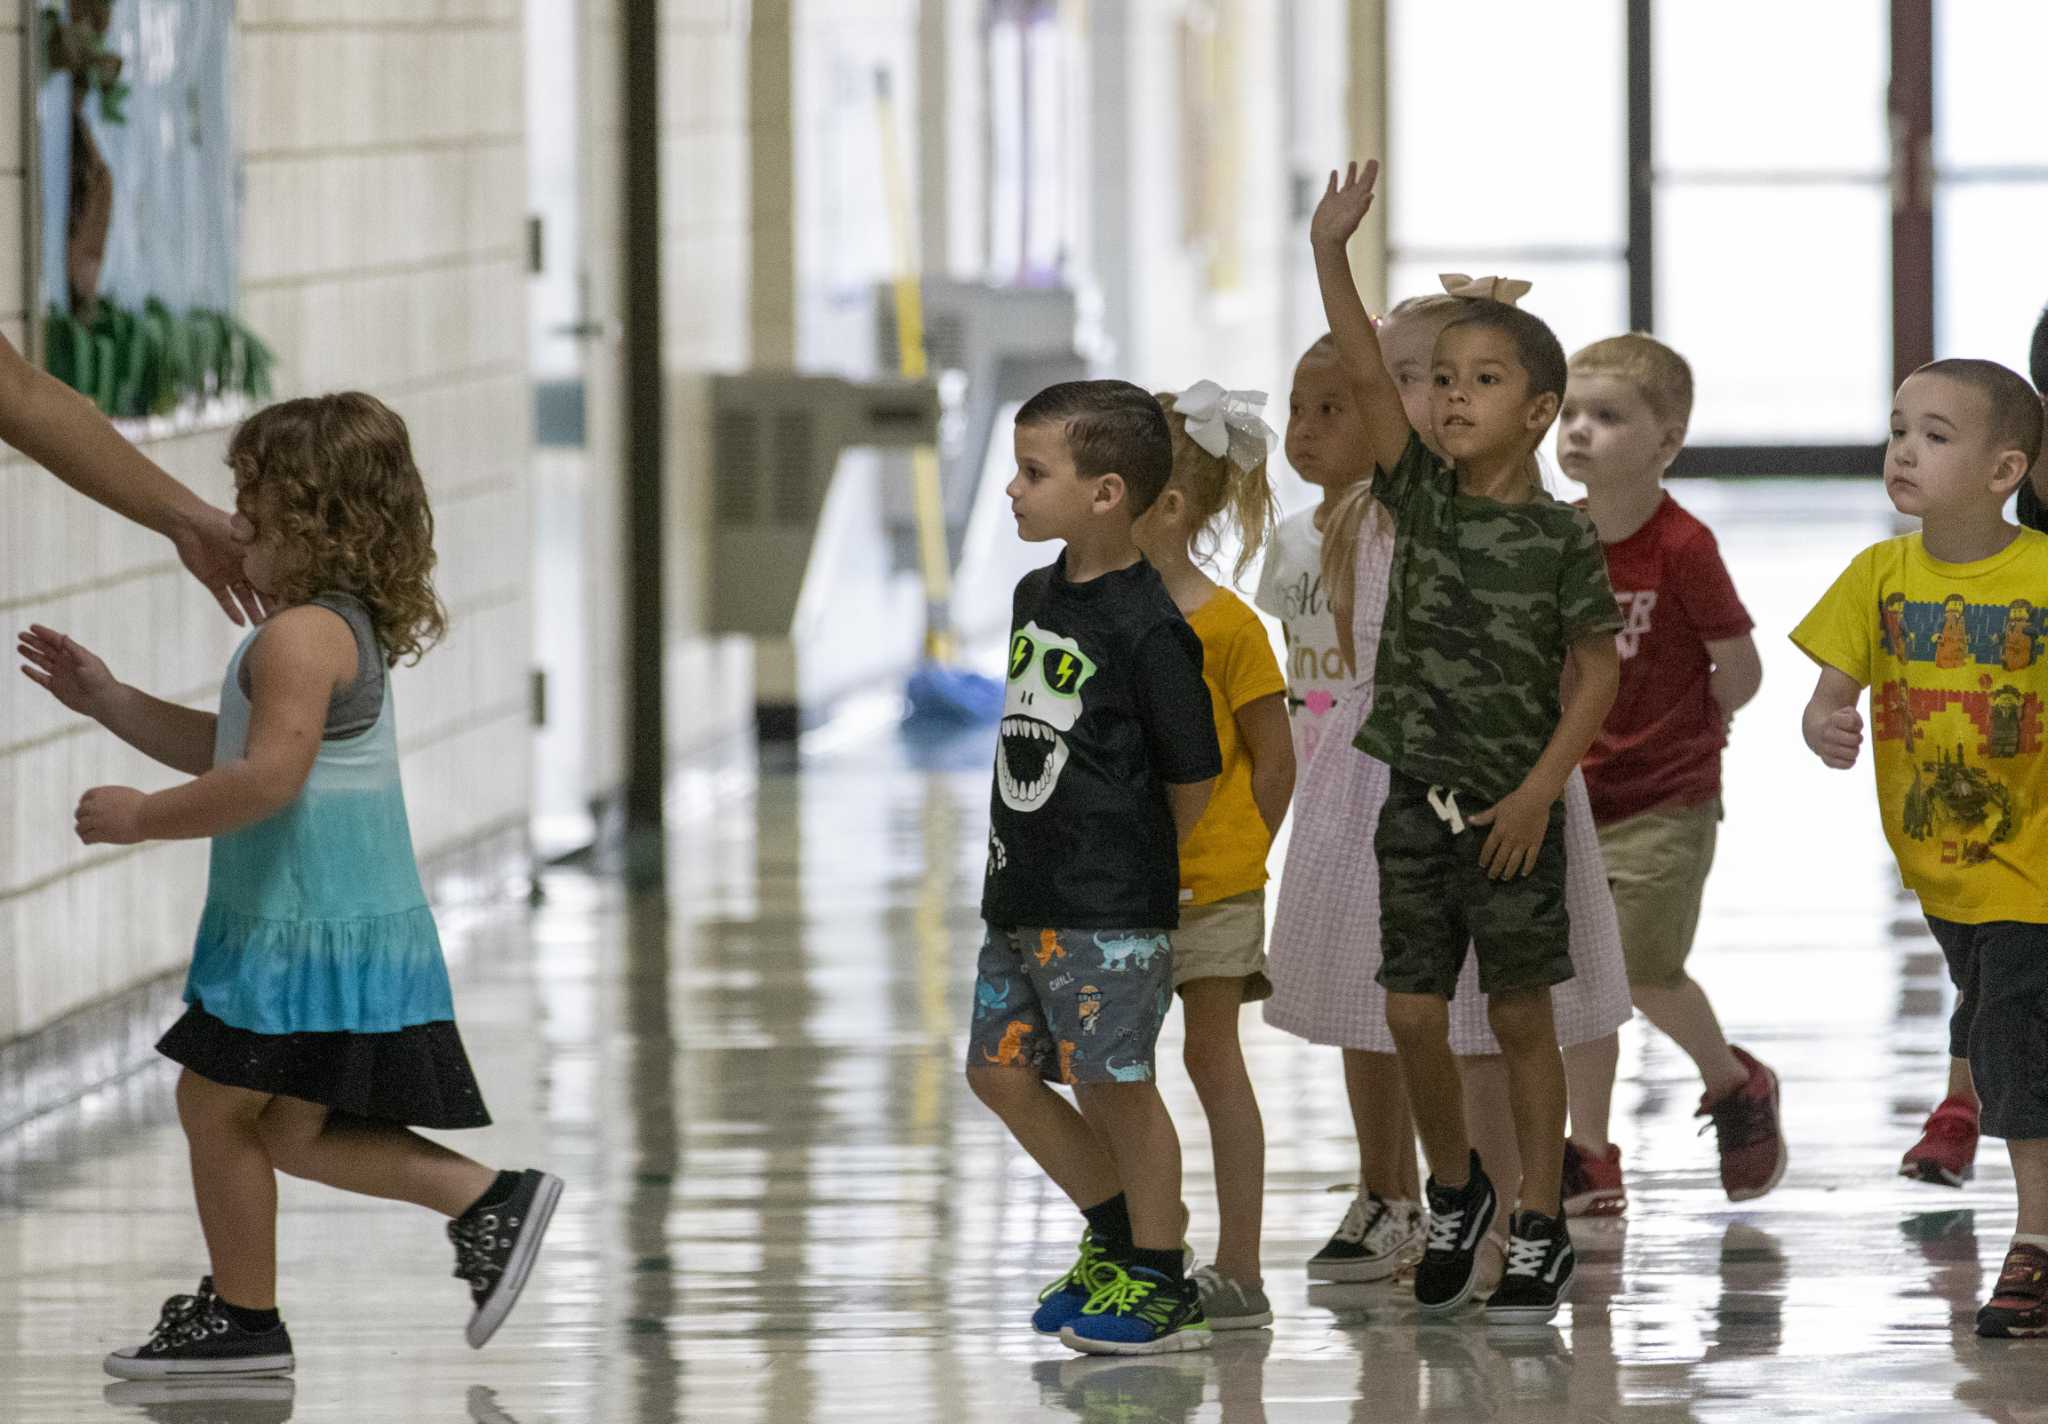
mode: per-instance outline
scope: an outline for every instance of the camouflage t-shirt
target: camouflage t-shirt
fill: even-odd
[[[1396,540],[1375,676],[1375,704],[1354,745],[1408,775],[1492,803],[1515,789],[1538,761],[1561,717],[1561,677],[1570,644],[1586,635],[1617,632],[1622,625],[1596,532],[1586,514],[1539,491],[1527,502],[1514,504],[1458,493],[1455,474],[1413,436],[1393,471],[1375,470],[1373,491],[1395,519]]]

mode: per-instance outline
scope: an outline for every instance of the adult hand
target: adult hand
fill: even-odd
[[[243,572],[243,557],[252,531],[240,517],[206,505],[201,512],[175,525],[169,535],[185,567],[206,586],[232,621],[241,626],[245,621],[261,623],[269,611]]]

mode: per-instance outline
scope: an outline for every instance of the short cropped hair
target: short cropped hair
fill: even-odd
[[[1466,328],[1497,331],[1507,335],[1514,345],[1518,361],[1528,375],[1530,395],[1551,394],[1562,400],[1566,386],[1568,370],[1565,355],[1557,337],[1541,318],[1515,307],[1492,301],[1475,301],[1443,327],[1443,332]]]
[[[1998,449],[2017,449],[2026,456],[2030,466],[2040,456],[2044,430],[2044,412],[2041,397],[2020,374],[1998,363],[1982,359],[1952,358],[1931,362],[1914,371],[1914,375],[1938,375],[1972,388],[1985,396],[1989,405],[1990,435]]]
[[[1124,481],[1129,509],[1134,518],[1144,513],[1164,490],[1173,469],[1173,441],[1164,411],[1155,396],[1130,382],[1114,380],[1062,382],[1041,390],[1021,407],[1015,420],[1017,425],[1054,424],[1061,426],[1078,474],[1088,478],[1116,472]]]
[[[1693,377],[1688,363],[1674,349],[1645,333],[1631,333],[1596,341],[1571,356],[1568,369],[1572,375],[1600,376],[1621,380],[1635,390],[1659,421],[1683,427],[1688,425],[1694,397]]]

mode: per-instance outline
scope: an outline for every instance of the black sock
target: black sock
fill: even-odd
[[[521,1181],[522,1173],[500,1170],[489,1188],[462,1214],[466,1217],[491,1206],[501,1205],[509,1200]]]
[[[259,1310],[236,1306],[220,1298],[217,1303],[230,1320],[244,1330],[253,1333],[265,1333],[280,1327],[281,1317],[275,1308]]]
[[[1157,1250],[1133,1247],[1131,1251],[1131,1264],[1154,1272],[1165,1277],[1177,1285],[1184,1282],[1184,1258],[1180,1248]]]
[[[1131,1248],[1133,1233],[1125,1195],[1121,1192],[1094,1207],[1084,1208],[1082,1213],[1087,1220],[1097,1245],[1107,1253],[1114,1256]]]

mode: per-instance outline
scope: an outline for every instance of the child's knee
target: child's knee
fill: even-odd
[[[1505,1051],[1528,1051],[1546,1047],[1555,1050],[1557,1046],[1553,1015],[1547,989],[1495,995],[1488,1003],[1488,1021]]]
[[[973,1066],[966,1069],[966,1077],[971,1090],[979,1101],[1000,1115],[1007,1109],[1025,1101],[1039,1088],[1040,1081],[1035,1073],[1017,1067],[1006,1066]]]
[[[188,1069],[182,1072],[176,1085],[175,1096],[179,1119],[188,1135],[228,1131],[252,1131],[265,1100],[262,1095],[216,1083]]]
[[[1243,1061],[1241,1047],[1235,1035],[1226,1037],[1196,1039],[1191,1037],[1183,1043],[1183,1061],[1186,1072],[1199,1093],[1205,1094],[1217,1088],[1230,1086],[1239,1080],[1248,1080]]]
[[[1389,1029],[1398,1041],[1408,1042],[1413,1040],[1430,1041],[1437,1037],[1448,1037],[1448,1006],[1445,1001],[1429,995],[1409,994],[1388,994],[1386,1014]]]

